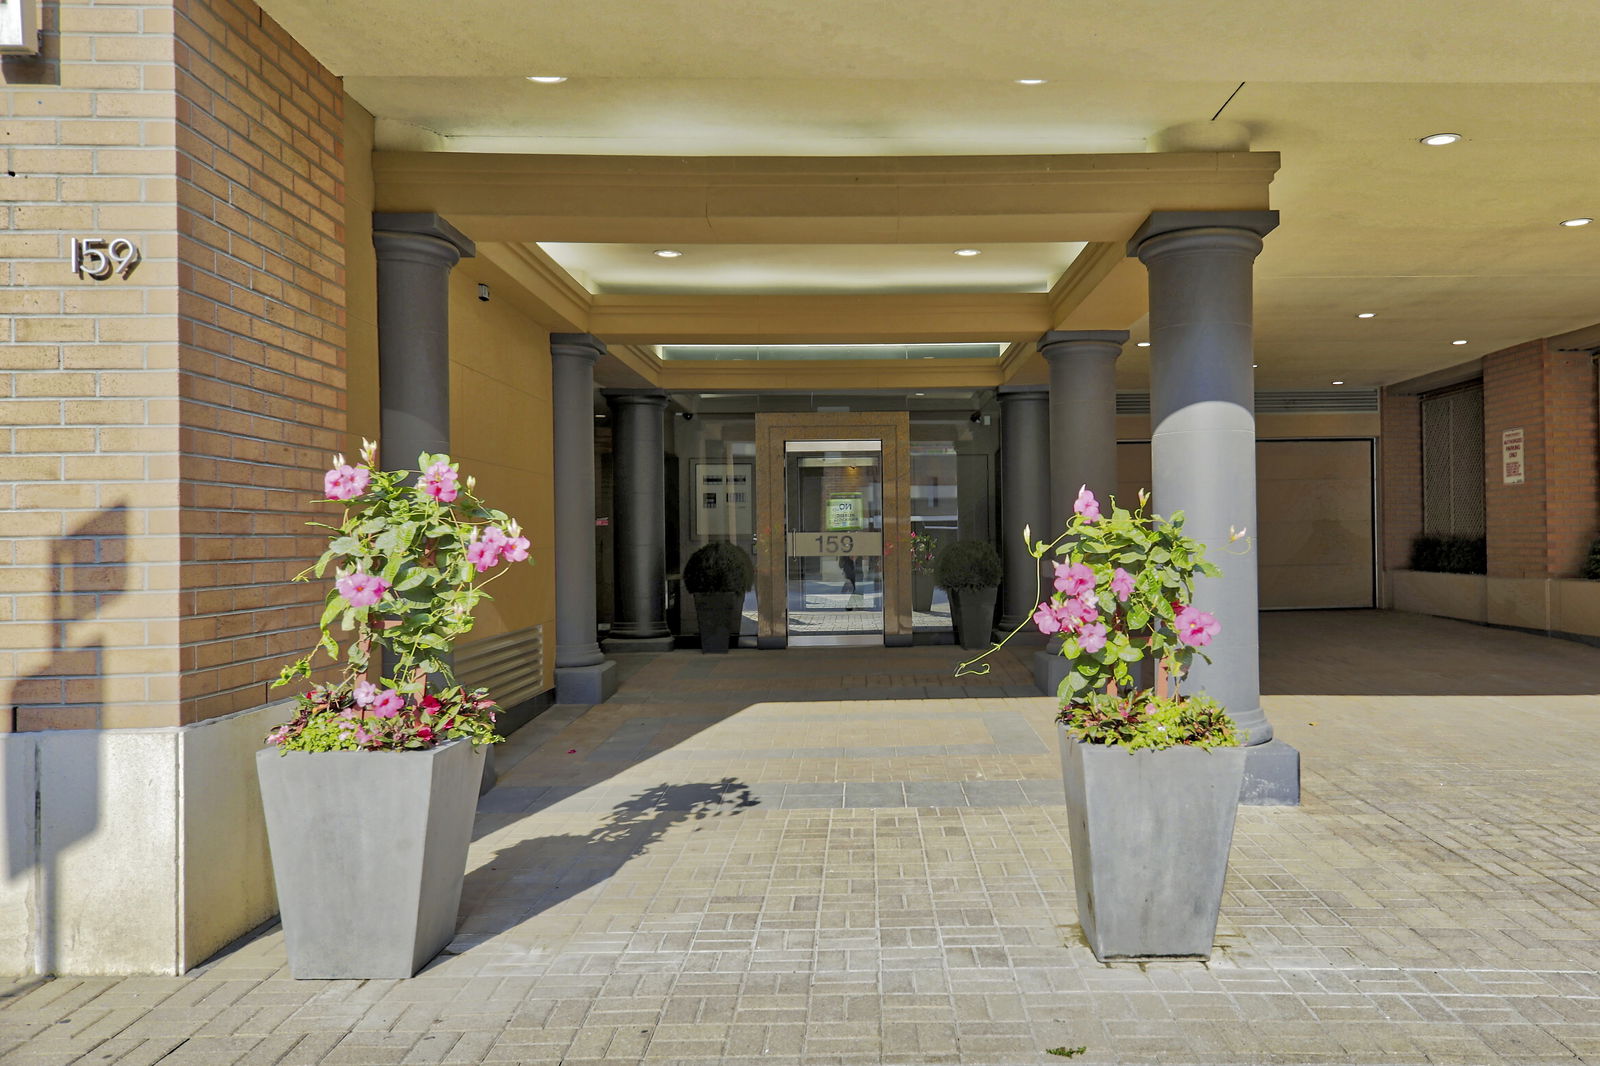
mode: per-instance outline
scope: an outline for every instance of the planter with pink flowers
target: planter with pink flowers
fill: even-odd
[[[1183,688],[1191,661],[1220,631],[1216,618],[1193,604],[1196,578],[1220,576],[1218,569],[1204,558],[1204,546],[1183,535],[1183,512],[1166,517],[1145,514],[1146,494],[1132,512],[1110,502],[1108,515],[1088,489],[1081,489],[1068,528],[1052,541],[1033,543],[1029,530],[1022,531],[1035,558],[1053,557],[1053,591],[1040,601],[1031,621],[1043,634],[1061,636],[1060,652],[1070,664],[1060,687],[1059,722],[1071,852],[1080,926],[1097,959],[1211,956],[1244,767],[1244,753],[1231,718],[1212,698]],[[960,666],[957,673],[986,671],[987,653]]]
[[[495,704],[484,689],[468,691],[454,680],[448,655],[455,641],[472,629],[473,612],[489,581],[529,558],[529,544],[514,521],[476,498],[473,478],[462,479],[448,456],[422,454],[416,471],[376,469],[376,446],[367,442],[358,467],[337,457],[324,482],[324,497],[345,507],[324,554],[300,579],[335,577],[326,597],[317,649],[284,669],[277,685],[310,678],[319,651],[335,666],[334,676],[299,694],[294,719],[271,733],[257,763],[291,975],[297,978],[364,979],[411,977],[454,936],[467,853],[488,744],[495,742]]]

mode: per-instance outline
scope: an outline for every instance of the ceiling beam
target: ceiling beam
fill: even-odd
[[[490,275],[498,275],[517,292],[516,304],[537,323],[553,332],[588,332],[590,293],[536,245],[482,243],[477,246],[477,260],[486,266],[473,271],[480,280],[488,281]]]
[[[1255,210],[1268,208],[1268,186],[1279,165],[1276,152],[1148,153],[1038,156],[797,158],[564,156],[379,151],[373,154],[377,208],[381,211],[436,211],[479,242],[540,241],[590,243],[936,243],[1110,241],[1124,239],[1154,210]]]
[[[818,361],[705,361],[671,360],[661,362],[657,380],[658,387],[674,391],[815,391],[838,392],[891,389],[918,390],[953,389],[973,390],[996,387],[1000,382],[999,361],[984,359],[934,359],[930,360]]]
[[[952,294],[946,293],[860,294],[601,294],[594,296],[589,315],[590,331],[608,343],[682,344],[911,343],[995,342],[1034,338],[1051,327],[1046,293]]]

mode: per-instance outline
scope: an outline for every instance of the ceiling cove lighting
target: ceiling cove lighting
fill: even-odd
[[[1577,217],[1564,220],[1560,222],[1560,226],[1571,228],[1586,226],[1592,223],[1595,219],[1588,217]]]
[[[568,80],[568,76],[556,76],[552,75],[542,76],[537,76],[531,75],[525,77],[528,81],[540,84],[559,84]]]
[[[973,257],[981,254],[981,250],[970,248],[962,248],[954,251],[955,255],[963,257]]]
[[[1430,146],[1442,146],[1456,143],[1462,139],[1462,135],[1455,133],[1437,133],[1419,138],[1419,143]]]
[[[1360,312],[1362,313],[1357,313],[1355,317],[1359,319],[1370,319],[1376,317],[1375,313],[1371,312]]]
[[[679,250],[671,249],[656,249],[652,254],[660,258],[667,259],[672,259],[681,257],[684,253]]]

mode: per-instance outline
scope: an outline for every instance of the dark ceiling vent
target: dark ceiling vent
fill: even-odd
[[[1379,410],[1377,389],[1355,388],[1259,391],[1255,396],[1255,414],[1314,413],[1375,413]],[[1149,394],[1144,392],[1118,392],[1116,399],[1116,410],[1119,415],[1144,415],[1150,412]]]

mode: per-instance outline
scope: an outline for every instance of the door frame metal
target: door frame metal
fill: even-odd
[[[884,515],[884,637],[884,646],[910,646],[913,642],[911,555],[908,546],[911,533],[911,489],[909,412],[756,413],[756,525],[757,533],[756,586],[758,610],[757,643],[762,649],[787,647],[787,531],[785,523],[785,444],[789,441],[826,440],[877,440],[881,442]]]

